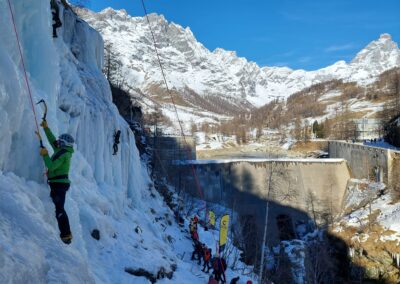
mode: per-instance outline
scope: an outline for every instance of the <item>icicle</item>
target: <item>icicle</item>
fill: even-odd
[[[352,259],[354,256],[354,248],[350,247],[349,250],[349,255]]]

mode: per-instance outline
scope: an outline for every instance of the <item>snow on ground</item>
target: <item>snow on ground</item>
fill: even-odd
[[[292,145],[297,141],[291,138],[288,138],[284,144],[282,146],[283,149],[288,150],[290,149]]]
[[[226,260],[228,268],[226,271],[226,276],[229,284],[229,280],[240,275],[240,281],[237,283],[246,283],[247,280],[251,280],[255,283],[257,283],[256,276],[253,271],[254,267],[245,265],[245,264],[238,260],[241,253],[233,244],[231,229],[232,226],[238,226],[238,217],[236,213],[230,209],[218,204],[207,202],[207,209],[213,211],[216,217],[216,228],[210,228],[206,232],[202,226],[198,226],[199,238],[201,242],[206,244],[212,251],[214,257],[217,249],[219,238],[219,233],[218,229],[221,217],[227,213],[230,217],[229,225],[230,227],[226,244],[222,255]],[[186,206],[184,210],[191,216],[198,216],[200,220],[206,220],[204,207],[205,207],[204,201],[197,199],[193,199],[194,203],[190,207]],[[185,226],[188,227],[188,222]]]
[[[330,99],[335,98],[342,95],[342,92],[341,91],[333,90],[334,91],[329,91],[323,95],[317,100],[320,101],[325,101]]]
[[[347,208],[353,208],[354,211],[344,217],[343,218],[348,226],[358,227],[368,223],[368,216],[373,212],[380,211],[375,222],[383,226],[388,230],[395,231],[388,237],[383,237],[387,239],[396,239],[400,242],[400,222],[397,221],[400,219],[400,203],[393,203],[389,194],[382,194],[382,193],[386,186],[384,184],[372,182],[365,180],[352,179],[351,182],[354,185],[350,188],[344,201]]]
[[[291,163],[292,162],[296,162],[319,163],[323,162],[324,163],[340,163],[345,161],[344,159],[336,158],[321,159],[309,158],[276,158],[272,159],[260,158],[243,158],[239,159],[231,159],[209,160],[184,160],[186,161],[178,160],[173,162],[178,165],[193,164],[198,164],[196,165],[205,164],[220,164],[225,163],[248,162],[268,162],[275,161]]]
[[[54,213],[54,206],[49,196],[49,188],[43,175],[45,169],[39,153],[39,143],[34,133],[35,123],[7,0],[0,1],[0,88],[0,283],[151,283],[147,279],[126,273],[124,269],[144,269],[155,275],[163,267],[168,273],[176,268],[172,279],[165,278],[157,283],[205,283],[206,275],[195,275],[192,262],[178,256],[191,250],[191,242],[173,219],[173,215],[154,188],[146,167],[140,159],[133,134],[112,103],[111,92],[108,84],[101,72],[103,56],[103,42],[98,33],[60,4],[60,13],[63,26],[57,30],[59,37],[54,40],[51,36],[51,14],[48,0],[25,1],[21,0],[10,0],[20,41],[34,104],[40,99],[45,99],[48,106],[48,123],[54,134],[69,133],[75,138],[74,152],[70,171],[71,187],[67,193],[65,207],[69,217],[73,238],[72,244],[66,245],[61,242]],[[112,155],[113,133],[117,128],[122,131],[118,154]],[[90,234],[95,229],[99,230],[101,239],[95,240]],[[36,105],[38,120],[44,111]],[[47,148],[52,152],[48,142],[44,141]]]
[[[216,150],[220,149],[229,148],[233,146],[237,146],[236,140],[236,136],[235,135],[229,136],[225,136],[221,134],[207,134],[203,132],[197,132],[195,133],[196,141],[196,150]]]
[[[383,110],[384,102],[380,103],[373,103],[370,101],[366,101],[368,100],[361,101],[357,99],[352,99],[348,101],[348,103],[350,106],[350,111],[355,112],[364,111],[368,111],[368,116],[371,116],[376,113]]]
[[[172,104],[168,108],[168,104],[164,104],[165,108],[162,109],[163,115],[167,116],[171,121],[176,130],[168,134],[181,134],[181,129],[179,125],[180,124],[182,125],[185,135],[189,135],[191,132],[192,123],[198,127],[205,123],[212,124],[217,124],[221,121],[226,120],[231,118],[229,117],[209,112],[197,110],[193,110],[193,108],[183,107],[176,104],[176,111]]]

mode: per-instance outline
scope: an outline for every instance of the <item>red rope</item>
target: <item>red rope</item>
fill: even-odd
[[[180,127],[181,133],[184,139],[185,144],[188,145],[181,121],[180,121],[176,105],[172,95],[168,86],[163,67],[160,58],[157,47],[155,38],[148,16],[147,10],[144,3],[144,0],[141,0],[142,4],[149,27],[153,40],[153,42],[158,61],[167,91],[172,101],[177,118]],[[207,203],[204,197],[195,168],[193,164],[191,164],[192,172],[195,179],[197,189],[199,194],[204,203],[205,217],[207,221],[208,216],[207,207]],[[219,242],[215,238],[214,234],[211,234],[216,244],[216,250],[222,270],[222,271],[226,280],[225,270],[223,266],[221,261],[221,257],[219,254]],[[187,154],[189,160],[190,158],[189,147],[187,147]]]
[[[186,145],[188,145],[181,121],[179,117],[178,111],[173,97],[171,93],[169,88],[161,61],[157,46],[155,37],[152,29],[151,26],[146,7],[145,8],[144,0],[141,0],[145,15],[151,33],[156,54],[163,78],[167,91],[171,99],[177,118],[180,127],[181,133],[182,136]],[[206,219],[208,214],[207,211],[207,204],[204,198],[204,195],[201,188],[195,168],[193,164],[191,166],[193,175],[194,175],[197,190],[201,198],[204,202],[205,217]],[[188,159],[190,158],[189,147],[187,147],[187,153]]]
[[[25,66],[25,65],[22,52],[19,38],[18,33],[16,27],[14,16],[11,6],[10,0],[8,0],[8,4],[10,12],[14,30],[16,36],[16,40],[17,42],[21,60],[23,68],[25,80],[29,96],[31,105],[33,112],[34,115],[37,132],[39,133],[39,126],[37,121],[37,117],[35,109],[31,91]]]

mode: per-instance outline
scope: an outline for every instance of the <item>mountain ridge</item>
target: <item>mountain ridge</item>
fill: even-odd
[[[196,39],[189,27],[184,28],[178,24],[167,21],[163,15],[153,14],[148,15],[156,39],[158,52],[164,69],[169,87],[181,96],[183,100],[191,98],[185,97],[185,90],[189,90],[204,98],[213,97],[233,106],[238,111],[245,111],[262,106],[276,99],[285,99],[297,92],[312,85],[336,79],[341,79],[346,82],[356,82],[360,85],[367,85],[373,83],[381,73],[394,67],[400,66],[400,50],[389,34],[382,34],[380,38],[370,43],[356,55],[352,61],[348,63],[342,60],[318,70],[308,71],[301,69],[293,70],[287,67],[259,66],[243,57],[238,57],[235,51],[228,51],[220,48],[210,51]],[[77,9],[77,13],[92,26],[101,33],[105,41],[112,43],[122,64],[122,73],[126,78],[126,83],[129,89],[139,89],[147,94],[153,85],[163,86],[163,81],[155,53],[149,28],[145,18],[129,16],[126,11],[115,11],[110,7],[98,13],[85,9]],[[229,115],[233,115],[235,111],[225,110],[221,104],[222,111]]]

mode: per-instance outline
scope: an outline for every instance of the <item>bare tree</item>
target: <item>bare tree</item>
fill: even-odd
[[[307,246],[306,257],[306,276],[307,280],[306,283],[314,284],[327,283],[337,283],[335,280],[335,272],[336,268],[332,260],[330,244],[323,234]]]

